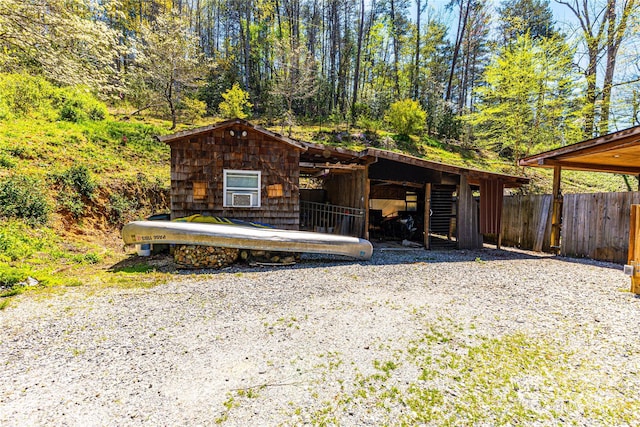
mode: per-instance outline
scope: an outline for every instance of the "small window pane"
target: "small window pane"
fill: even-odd
[[[255,174],[248,175],[232,174],[227,174],[227,186],[235,188],[257,188],[259,184],[258,180],[258,176]]]

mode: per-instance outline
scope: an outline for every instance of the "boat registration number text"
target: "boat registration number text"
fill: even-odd
[[[138,235],[137,237],[136,235],[136,241],[145,241],[164,240],[166,237],[166,235],[141,235],[143,236]]]

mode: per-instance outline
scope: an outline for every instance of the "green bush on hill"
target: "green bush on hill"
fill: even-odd
[[[62,208],[72,214],[75,218],[79,218],[84,214],[86,205],[85,201],[93,199],[97,185],[92,178],[86,166],[82,165],[74,165],[60,174],[54,177],[56,182],[59,187],[58,196],[58,201]]]
[[[12,174],[4,178],[0,182],[0,217],[22,219],[32,225],[43,224],[47,222],[50,209],[45,196],[44,184],[39,180],[35,178],[16,174]]]
[[[19,73],[1,73],[0,78],[0,120],[7,120],[25,117],[32,117],[43,118],[50,121],[55,120],[62,120],[76,123],[88,120],[97,121],[104,120],[108,114],[106,104],[96,99],[86,87],[79,86],[71,87],[57,87],[42,77]]]
[[[424,129],[426,120],[426,113],[422,108],[418,102],[408,99],[394,102],[390,107],[386,114],[386,119],[395,131],[402,135],[411,135],[420,133]]]
[[[58,93],[59,119],[76,123],[88,120],[97,121],[104,120],[108,114],[106,105],[95,98],[86,88],[80,87],[60,89]]]

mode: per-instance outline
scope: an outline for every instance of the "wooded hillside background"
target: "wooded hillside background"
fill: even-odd
[[[113,104],[127,104],[133,109],[151,109],[179,121],[207,113],[217,114],[222,94],[236,83],[249,94],[253,114],[271,121],[346,121],[364,128],[377,128],[394,100],[415,99],[426,113],[424,127],[429,134],[495,150],[509,159],[639,123],[640,89],[639,33],[640,23],[638,0],[557,0],[555,7],[565,9],[572,22],[558,24],[546,0],[505,0],[498,5],[486,0],[453,0],[438,9],[426,0],[0,0],[0,72],[41,75],[60,85],[84,85]],[[0,109],[0,119],[16,113]]]

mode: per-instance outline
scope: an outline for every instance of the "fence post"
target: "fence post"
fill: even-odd
[[[561,166],[554,166],[553,189],[552,224],[550,242],[551,249],[557,253],[560,251],[560,238],[562,215],[562,206],[563,202],[560,189],[561,175]]]
[[[631,205],[630,224],[629,240],[628,259],[628,264],[633,266],[633,273],[631,276],[631,293],[640,294],[640,268],[640,205]]]

